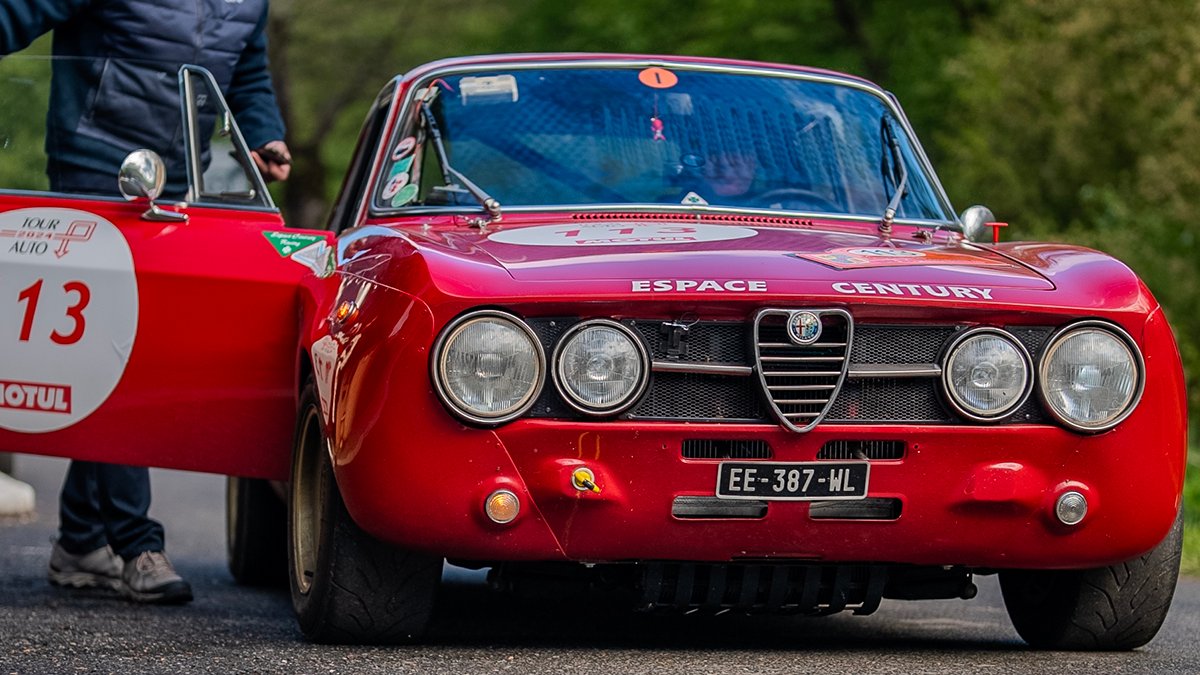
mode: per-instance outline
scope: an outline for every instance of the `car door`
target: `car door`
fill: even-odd
[[[78,459],[270,478],[286,477],[294,423],[300,281],[307,275],[324,274],[331,234],[286,227],[249,158],[249,152],[210,74],[190,66],[180,72],[183,120],[180,137],[187,148],[188,176],[186,202],[160,204],[156,211],[143,201],[49,193],[41,190],[0,190],[0,451],[53,455]]]

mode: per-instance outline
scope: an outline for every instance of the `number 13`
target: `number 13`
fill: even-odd
[[[75,324],[70,333],[64,335],[55,329],[50,335],[50,339],[58,345],[69,345],[78,342],[83,336],[86,324],[83,313],[90,301],[90,290],[87,285],[80,281],[70,281],[63,285],[64,293],[77,293],[76,303],[66,308],[66,314]],[[20,292],[17,301],[27,303],[19,337],[19,341],[29,341],[38,302],[44,280],[40,279],[33,284]]]

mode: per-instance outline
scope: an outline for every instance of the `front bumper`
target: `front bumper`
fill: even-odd
[[[409,432],[390,445],[404,452],[368,452],[340,468],[339,481],[354,518],[374,535],[404,546],[464,560],[570,560],[596,562],[643,560],[735,561],[739,560],[860,561],[1001,568],[1062,568],[1102,566],[1141,555],[1165,536],[1177,512],[1183,466],[1162,435],[1129,421],[1116,431],[1091,439],[1051,426],[977,427],[893,427],[824,426],[803,436],[764,426],[608,423],[574,424],[524,420],[494,432],[462,429],[439,439]],[[771,502],[764,517],[755,519],[683,519],[672,516],[672,503],[680,495],[713,496],[719,460],[682,459],[681,440],[690,438],[761,439],[774,449],[773,461],[812,461],[826,440],[906,440],[904,459],[872,461],[869,496],[899,499],[903,509],[895,520],[813,520],[806,502]],[[501,488],[515,491],[524,507],[515,522],[501,527],[487,520],[481,510],[486,495]],[[1053,515],[1054,499],[1067,490],[1079,490],[1089,499],[1088,517],[1075,528],[1058,524]],[[571,472],[582,465],[592,469],[601,493],[577,490],[571,483]]]

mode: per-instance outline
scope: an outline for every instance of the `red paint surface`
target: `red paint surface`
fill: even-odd
[[[139,218],[146,207],[117,200],[0,196],[0,210],[46,206],[75,208],[97,214],[119,226],[130,248],[138,281],[139,305],[137,333],[126,369],[115,390],[98,410],[75,425],[57,432],[25,434],[0,429],[0,449],[101,461],[261,476],[279,476],[288,473],[295,398],[298,300],[298,281],[308,269],[279,255],[261,232],[285,229],[278,214],[195,207],[188,208],[189,221],[183,224],[150,222]]]

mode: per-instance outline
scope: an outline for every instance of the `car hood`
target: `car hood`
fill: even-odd
[[[611,221],[569,222],[494,227],[486,232],[461,229],[426,229],[408,233],[411,241],[429,257],[448,256],[501,267],[517,281],[552,282],[579,282],[609,280],[649,283],[643,290],[674,281],[826,281],[837,284],[895,283],[976,286],[1050,291],[1055,286],[1037,271],[989,248],[963,243],[943,233],[935,245],[900,239],[883,240],[879,236],[814,224],[794,227],[678,221],[670,222]]]

